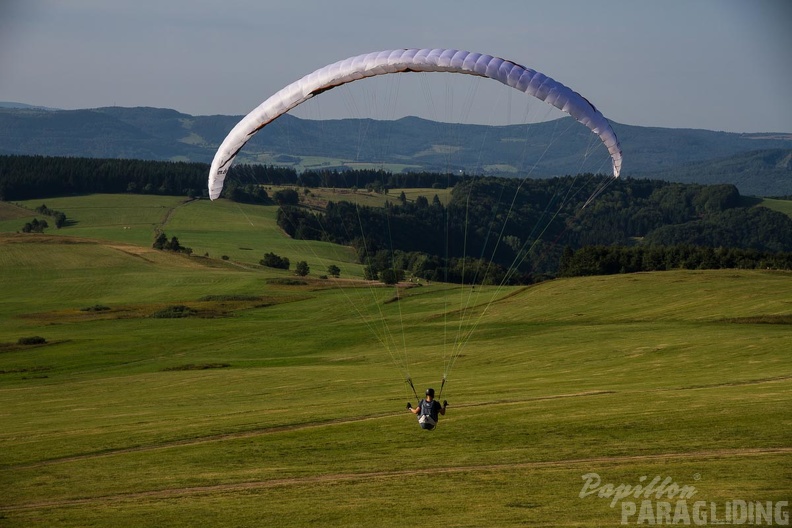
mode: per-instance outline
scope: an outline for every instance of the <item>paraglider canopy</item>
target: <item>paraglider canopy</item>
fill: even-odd
[[[219,147],[211,165],[208,183],[209,195],[212,201],[220,196],[225,177],[236,155],[252,136],[278,117],[316,95],[333,88],[360,79],[387,74],[411,72],[450,72],[490,78],[537,98],[565,112],[597,134],[611,156],[613,176],[618,177],[621,171],[622,153],[618,140],[608,120],[583,96],[551,78],[541,73],[508,60],[484,54],[451,49],[400,49],[370,53],[349,58],[321,68],[278,91],[242,119],[232,130]]]

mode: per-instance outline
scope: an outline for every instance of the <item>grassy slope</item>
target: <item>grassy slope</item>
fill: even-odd
[[[316,207],[324,208],[329,201],[345,201],[368,207],[384,207],[386,201],[393,203],[398,201],[400,195],[403,191],[408,202],[413,202],[421,195],[431,202],[436,195],[443,205],[450,201],[452,188],[439,189],[425,188],[407,188],[403,189],[397,188],[388,190],[388,194],[377,193],[372,191],[328,188],[313,188],[307,196],[303,194],[302,198],[303,202]],[[294,189],[294,186],[267,186],[267,190],[271,195],[280,190],[287,188]]]
[[[140,234],[109,227],[117,213],[111,196],[47,200],[47,205],[78,221],[58,234],[113,235],[115,243],[83,242],[61,236],[0,236],[0,343],[14,343],[23,336],[41,335],[51,343],[43,347],[0,347],[0,524],[11,526],[159,525],[178,526],[309,525],[384,526],[432,520],[455,526],[570,525],[617,525],[621,511],[599,497],[578,498],[584,472],[598,472],[604,482],[637,484],[640,475],[663,475],[698,489],[696,500],[783,500],[792,486],[791,399],[792,275],[786,272],[686,271],[554,281],[523,289],[469,291],[437,284],[406,290],[400,302],[388,303],[392,290],[318,285],[288,286],[267,282],[279,273],[217,260],[222,253],[242,262],[270,248],[295,256],[332,255],[326,246],[290,243],[273,228],[271,209],[196,201],[174,209],[163,228],[202,255],[202,247],[215,259],[189,258],[122,243],[126,236],[149,240],[165,209],[179,205],[177,200],[136,205]],[[423,433],[402,409],[410,395],[379,336],[398,358],[406,342],[411,374],[420,387],[437,382],[457,332],[459,312],[465,327],[479,323],[453,370],[445,394],[453,405],[435,433]],[[239,294],[261,295],[263,305],[221,317],[222,303],[199,303],[201,296]],[[209,309],[214,318],[154,319],[145,316],[165,305],[179,303]],[[407,505],[422,488],[438,492],[436,503],[424,509]],[[165,370],[190,364],[231,366],[204,370]],[[108,314],[79,311],[96,303],[113,308]]]
[[[786,200],[772,199],[766,198],[762,200],[761,205],[788,215],[788,216],[792,217],[792,200]]]

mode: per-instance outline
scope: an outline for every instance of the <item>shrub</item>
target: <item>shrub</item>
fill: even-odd
[[[379,273],[379,277],[382,282],[389,285],[396,285],[399,281],[400,275],[398,271],[388,268],[383,270]]]
[[[207,363],[205,364],[189,364],[164,368],[163,371],[179,371],[202,370],[210,369],[227,368],[231,366],[231,365],[227,363]]]
[[[377,280],[378,278],[378,272],[376,268],[376,267],[369,265],[364,267],[364,279],[367,280]]]
[[[297,191],[293,189],[288,188],[282,190],[276,191],[273,195],[273,199],[280,205],[299,205],[299,195]]]
[[[308,285],[309,284],[305,281],[297,279],[279,278],[275,278],[277,279],[272,279],[266,282],[272,284],[294,286]]]
[[[81,311],[106,311],[111,309],[110,307],[103,305],[97,304],[92,306],[81,308]]]
[[[182,246],[176,236],[173,236],[169,241],[165,232],[160,232],[151,246],[155,249],[162,250],[185,253],[186,254],[191,255],[193,251],[192,248]]]
[[[201,297],[198,301],[207,302],[237,301],[258,301],[262,300],[262,297],[253,295],[237,294],[231,294],[229,295],[209,295]]]
[[[25,223],[22,229],[22,232],[27,233],[43,233],[43,230],[49,227],[45,219],[40,221],[38,219],[34,218],[32,222]]]
[[[310,270],[308,263],[305,261],[300,261],[296,264],[296,268],[295,270],[297,275],[301,276],[305,276],[309,274]]]
[[[156,318],[181,318],[193,316],[197,314],[195,310],[183,305],[172,305],[154,313],[149,317]]]
[[[42,337],[38,336],[31,336],[29,337],[23,337],[18,340],[16,344],[23,345],[33,345],[44,344],[46,343],[46,339]]]
[[[288,258],[277,255],[271,252],[265,254],[263,259],[260,262],[261,265],[268,267],[288,270],[290,266],[290,262]]]

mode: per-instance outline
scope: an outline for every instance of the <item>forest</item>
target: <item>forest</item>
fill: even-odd
[[[278,224],[295,239],[323,240],[354,247],[370,278],[378,278],[385,270],[397,270],[425,279],[470,283],[529,283],[560,275],[598,274],[681,268],[762,267],[789,269],[792,249],[792,218],[758,205],[758,199],[741,196],[735,186],[671,183],[659,180],[611,177],[589,174],[542,179],[524,179],[454,175],[428,172],[394,174],[380,170],[330,170],[297,172],[291,168],[260,165],[236,165],[229,174],[222,196],[235,201],[279,205]],[[181,195],[197,198],[206,197],[207,164],[192,163],[29,156],[0,156],[0,200],[18,200],[87,193],[132,193]],[[359,189],[386,195],[385,207],[365,207],[349,201],[329,202],[321,211],[301,205],[300,196],[317,187]],[[389,189],[453,189],[446,205],[435,195],[408,200]],[[291,186],[268,195],[265,186]]]
[[[0,200],[10,201],[89,193],[119,193],[181,195],[193,197],[207,197],[207,184],[208,164],[195,162],[174,162],[128,159],[105,159],[15,155],[0,155]],[[268,165],[249,165],[239,164],[232,167],[223,194],[225,198],[256,203],[269,203],[267,195],[260,192],[262,185],[292,185],[306,187],[363,188],[376,185],[380,191],[387,187],[416,188],[453,186],[457,177],[436,173],[423,173],[393,174],[375,170],[338,171],[334,170],[296,172],[293,168]]]
[[[461,179],[453,188],[450,201],[445,207],[436,196],[408,202],[397,198],[382,208],[363,207],[349,202],[329,203],[323,213],[292,205],[283,205],[279,211],[278,224],[294,238],[324,240],[355,246],[361,261],[375,272],[393,267],[427,279],[472,283],[529,283],[576,269],[594,273],[611,272],[611,265],[574,267],[568,253],[589,247],[652,248],[654,252],[668,252],[671,267],[690,266],[693,260],[675,261],[672,256],[683,246],[753,250],[736,260],[743,267],[754,267],[769,262],[767,254],[792,251],[792,218],[755,204],[753,200],[742,197],[734,186],[667,183],[659,180],[614,179],[589,174],[580,176],[537,180],[520,180],[490,177]],[[788,269],[789,259],[778,259],[773,265]],[[699,262],[695,267],[705,267],[712,263],[712,257]],[[567,268],[558,270],[566,251]],[[639,271],[635,266],[619,267]],[[747,264],[749,255],[756,263]]]

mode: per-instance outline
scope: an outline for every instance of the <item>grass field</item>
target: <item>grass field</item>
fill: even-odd
[[[414,170],[422,170],[422,165],[411,163],[367,162],[362,162],[349,159],[320,156],[289,156],[291,161],[285,162],[279,157],[268,154],[260,154],[252,156],[242,153],[240,161],[246,163],[287,166],[294,168],[298,172],[309,170],[336,169],[343,167],[354,170],[381,170],[398,174],[407,169]]]
[[[301,200],[306,204],[323,209],[329,201],[345,201],[363,206],[374,207],[384,207],[387,200],[393,203],[397,202],[402,191],[408,202],[413,202],[421,195],[431,202],[436,195],[442,204],[446,204],[450,201],[452,188],[441,189],[423,188],[402,188],[389,189],[387,194],[363,190],[358,190],[327,188],[312,188],[309,195],[302,194]],[[295,188],[291,186],[267,186],[267,190],[271,194],[285,188]]]
[[[625,503],[596,495],[580,496],[586,474],[597,473],[603,483],[639,485],[641,476],[669,478],[679,486],[695,486],[695,501],[706,501],[709,525],[734,501],[779,503],[790,499],[792,464],[792,273],[761,271],[681,271],[549,281],[529,288],[463,288],[440,284],[400,289],[368,288],[355,281],[282,281],[290,275],[255,265],[266,250],[311,262],[313,278],[331,261],[353,276],[352,254],[340,247],[291,241],[278,231],[271,208],[173,198],[94,196],[45,200],[49,208],[64,211],[73,224],[45,235],[17,235],[11,225],[25,216],[5,203],[0,210],[0,355],[0,526],[398,526],[430,522],[451,526],[616,526]],[[423,432],[403,407],[411,396],[390,353],[405,356],[419,390],[438,383],[459,328],[476,328],[453,368],[443,394],[451,404],[436,432]],[[156,227],[195,249],[192,258],[150,249]],[[194,316],[166,320],[151,315],[172,305],[188,305]],[[676,499],[651,497],[652,508],[676,507]],[[21,345],[19,339],[36,335],[47,344]],[[670,524],[654,509],[656,524]],[[624,518],[636,525],[638,514]]]
[[[780,212],[792,217],[792,200],[782,200],[776,199],[764,198],[761,203],[761,205]]]

